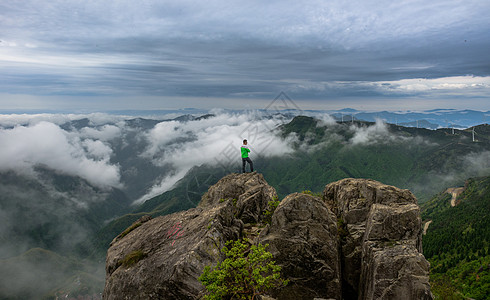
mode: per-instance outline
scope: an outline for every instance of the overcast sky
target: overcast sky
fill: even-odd
[[[0,110],[48,110],[97,111],[124,109],[231,108],[238,109],[263,108],[283,90],[302,109],[337,109],[347,107],[366,109],[416,110],[435,108],[466,108],[490,111],[490,1],[453,1],[449,0],[419,1],[249,1],[73,0],[6,0],[0,2]]]

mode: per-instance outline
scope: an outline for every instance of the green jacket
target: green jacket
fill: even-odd
[[[249,146],[243,145],[241,147],[241,157],[243,158],[247,158],[249,155],[250,149],[247,147]]]

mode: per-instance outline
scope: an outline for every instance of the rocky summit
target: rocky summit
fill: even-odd
[[[260,173],[229,174],[208,189],[197,208],[156,218],[143,217],[113,240],[107,254],[104,299],[201,299],[206,291],[198,279],[206,265],[214,266],[224,258],[220,250],[228,241],[246,237],[254,243],[269,244],[268,251],[272,253],[277,264],[282,267],[282,277],[289,280],[288,285],[278,290],[271,290],[265,299],[433,299],[429,283],[429,264],[422,254],[420,211],[415,198],[411,192],[366,179],[346,179],[326,185],[322,197],[304,193],[294,193],[284,198],[270,217],[271,204],[278,199],[275,189],[268,184]]]

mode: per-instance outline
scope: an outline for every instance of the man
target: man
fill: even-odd
[[[247,140],[245,139],[243,140],[243,144],[241,147],[242,165],[242,169],[243,173],[245,173],[245,169],[246,163],[247,161],[249,163],[251,172],[253,172],[253,163],[251,159],[249,158],[249,154],[250,150],[247,145]]]

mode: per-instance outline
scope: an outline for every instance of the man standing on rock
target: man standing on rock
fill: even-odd
[[[251,159],[249,158],[249,154],[250,150],[248,146],[247,145],[247,140],[245,139],[243,140],[243,144],[241,147],[242,166],[242,168],[243,173],[245,173],[245,169],[246,163],[247,161],[249,163],[251,172],[253,172],[253,163]]]

